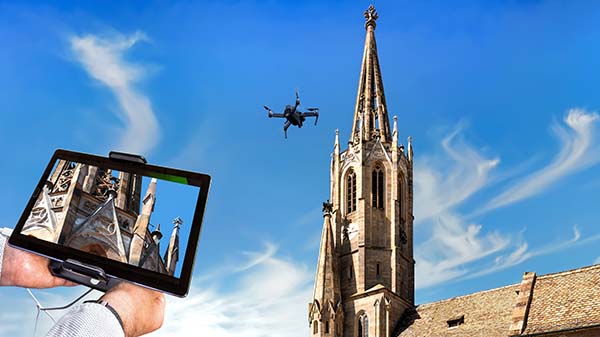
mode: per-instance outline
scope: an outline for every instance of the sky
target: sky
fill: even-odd
[[[168,298],[165,325],[152,336],[206,335],[217,336],[307,336],[307,305],[311,296],[322,224],[321,203],[329,197],[329,163],[337,128],[343,145],[350,133],[365,35],[363,12],[370,3],[336,1],[114,2],[49,3],[51,2],[0,2],[0,146],[3,151],[0,225],[13,228],[50,155],[56,147],[104,155],[114,149],[144,154],[150,163],[206,173],[213,177],[189,295],[186,299]],[[600,263],[599,241],[600,141],[598,137],[600,101],[600,4],[592,1],[378,1],[377,45],[390,118],[397,114],[401,142],[412,136],[414,148],[416,303],[425,303],[520,282],[525,271],[547,274]],[[1,289],[0,335],[32,336],[36,308],[24,289]],[[294,91],[298,89],[303,107],[320,107],[319,124],[290,129],[285,140],[281,120],[268,119],[263,104],[277,110],[294,102]],[[44,305],[62,305],[84,291],[78,288],[35,291]],[[38,336],[51,325],[50,319],[41,317]]]

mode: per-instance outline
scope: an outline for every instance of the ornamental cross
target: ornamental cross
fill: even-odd
[[[375,22],[378,18],[378,14],[374,6],[372,5],[371,4],[365,12],[364,11],[364,16],[367,22],[366,23],[367,25],[371,24],[375,24]]]

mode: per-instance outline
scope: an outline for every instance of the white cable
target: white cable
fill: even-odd
[[[92,291],[94,289],[90,288],[81,295],[77,297],[77,298],[66,305],[57,307],[52,307],[44,308],[29,288],[26,288],[27,291],[35,303],[37,310],[36,318],[34,328],[33,336],[35,337],[37,331],[37,327],[39,319],[40,312],[44,312],[55,324],[57,322],[52,315],[47,311],[56,310],[63,310],[68,308],[75,304]]]

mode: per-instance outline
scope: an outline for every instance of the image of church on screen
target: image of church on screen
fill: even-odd
[[[178,259],[180,226],[184,223],[179,216],[172,219],[173,227],[167,249],[162,257],[160,246],[163,235],[160,230],[160,223],[150,223],[156,204],[157,179],[148,180],[145,195],[141,198],[143,181],[142,176],[64,160],[60,160],[45,185],[22,229],[23,234],[122,262],[165,274],[174,275]]]

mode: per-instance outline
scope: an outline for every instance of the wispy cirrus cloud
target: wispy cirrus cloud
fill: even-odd
[[[440,143],[443,153],[439,155],[418,157],[415,171],[415,199],[414,203],[417,223],[423,222],[442,214],[470,197],[485,186],[489,181],[489,174],[500,162],[499,157],[488,158],[467,143],[462,137],[461,133],[465,127],[464,122],[456,126]]]
[[[237,267],[232,268],[231,272],[244,271],[233,290],[229,291],[217,288],[208,288],[196,285],[193,286],[188,297],[184,299],[168,298],[165,322],[162,328],[150,336],[166,337],[175,336],[202,335],[218,337],[231,337],[241,335],[251,337],[296,337],[308,332],[308,326],[302,318],[307,315],[306,308],[312,292],[313,269],[303,265],[276,256],[272,244],[268,244],[264,252],[248,254],[248,260],[243,262]],[[220,282],[218,278],[204,281]],[[201,282],[205,285],[211,282]]]
[[[541,193],[558,180],[600,161],[600,154],[593,141],[595,136],[594,131],[595,124],[599,117],[597,113],[576,108],[568,111],[564,121],[567,127],[556,123],[551,128],[561,142],[561,149],[549,165],[529,175],[491,200],[477,213],[481,213],[517,202]]]
[[[415,219],[420,230],[427,230],[431,233],[424,241],[418,242],[415,248],[416,271],[416,288],[424,288],[460,277],[468,271],[465,266],[506,248],[509,242],[509,238],[497,232],[482,233],[483,226],[469,222],[455,209],[461,204],[486,186],[490,181],[490,173],[499,164],[499,157],[489,158],[465,141],[461,134],[465,123],[461,123],[441,141],[440,146],[443,152],[434,156],[424,156],[417,159],[415,170]]]
[[[498,232],[482,233],[482,225],[468,224],[455,213],[447,212],[438,216],[432,230],[433,234],[429,239],[417,245],[415,253],[416,267],[416,288],[425,288],[463,276],[470,271],[469,264],[474,263],[482,259],[505,249],[509,244],[509,238]]]
[[[583,244],[600,239],[600,235],[595,235],[582,240],[581,239],[581,234],[577,226],[573,226],[573,235],[571,239],[550,244],[530,250],[527,242],[522,242],[516,246],[518,248],[506,255],[500,255],[496,257],[492,265],[471,274],[463,278],[464,279],[476,278],[481,276],[491,274],[498,271],[509,268],[524,262],[534,257],[541,256],[561,251]]]
[[[69,40],[71,48],[77,60],[84,68],[91,77],[108,87],[115,97],[119,105],[118,116],[123,124],[123,134],[118,144],[109,144],[119,150],[137,153],[146,154],[157,144],[159,137],[159,128],[157,120],[148,97],[136,89],[135,85],[146,73],[146,69],[139,65],[127,62],[124,57],[125,53],[137,43],[147,38],[142,32],[137,32],[128,37],[118,34],[110,38],[90,34],[81,36],[71,36]]]
[[[442,154],[417,159],[415,170],[415,220],[420,230],[428,230],[431,234],[415,244],[416,276],[416,288],[425,288],[453,280],[479,277],[514,266],[534,257],[553,253],[593,241],[600,240],[600,235],[594,235],[582,240],[580,231],[574,226],[573,238],[546,246],[530,248],[520,233],[503,233],[496,231],[486,231],[483,225],[471,221],[478,215],[495,208],[515,203],[542,192],[559,179],[598,162],[600,158],[595,146],[593,125],[598,118],[598,114],[572,108],[566,115],[565,122],[569,129],[555,123],[553,129],[561,140],[562,149],[550,165],[521,179],[506,189],[497,197],[486,203],[483,209],[479,209],[467,216],[461,213],[468,210],[464,203],[475,194],[491,186],[500,158],[485,156],[482,151],[467,143],[461,136],[465,124],[460,124],[441,141]]]

